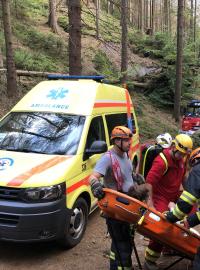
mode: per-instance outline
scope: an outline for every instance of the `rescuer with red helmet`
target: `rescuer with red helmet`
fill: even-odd
[[[100,159],[97,163],[92,174],[90,178],[91,189],[94,196],[99,199],[103,198],[104,196],[103,186],[115,190],[125,193],[128,193],[129,189],[133,186],[134,181],[132,176],[133,168],[131,160],[129,159],[128,152],[130,148],[131,144],[132,133],[130,129],[124,126],[116,126],[112,131],[111,136],[111,140],[113,144],[113,148],[105,153]],[[132,270],[132,261],[131,257],[132,251],[132,245],[131,228],[129,223],[120,221],[106,216],[106,220],[108,231],[112,240],[110,254],[110,270],[114,270],[123,269]],[[103,178],[103,184],[99,181],[102,176]]]

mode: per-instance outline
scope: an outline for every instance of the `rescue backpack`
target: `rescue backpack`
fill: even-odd
[[[163,148],[159,145],[156,144],[152,145],[144,145],[141,154],[140,173],[144,176],[145,180],[148,173],[152,166],[154,159],[159,155],[163,160],[166,166],[166,167],[165,171],[163,175],[165,175],[168,169],[168,162],[164,154],[163,153]]]

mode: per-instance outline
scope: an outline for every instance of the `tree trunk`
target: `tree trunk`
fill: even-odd
[[[148,0],[146,0],[144,3],[144,9],[143,7],[144,13],[143,15],[145,16],[143,16],[144,18],[144,27],[145,33],[147,31],[148,27]]]
[[[164,0],[161,0],[160,3],[160,31],[163,32],[163,2],[162,1]]]
[[[139,25],[138,29],[142,31],[143,31],[143,4],[142,0],[139,0],[139,4],[137,5],[139,5],[138,10],[139,8],[138,17],[138,25]]]
[[[150,15],[151,13],[150,19],[151,17],[150,26],[150,30],[151,28],[150,34],[153,35],[154,31],[154,20],[155,14],[154,16],[155,10],[155,1],[153,0],[151,0]]]
[[[127,16],[128,12],[127,7],[127,0],[121,0],[121,23],[122,27],[121,44],[121,71],[122,75],[121,80],[122,83],[126,83],[125,82],[127,78],[128,58],[128,55],[127,57],[128,52],[127,48],[128,40],[127,20]]]
[[[96,14],[96,19],[95,23],[96,25],[96,38],[99,39],[99,21],[100,7],[100,0],[95,0]]]
[[[171,20],[172,20],[171,15],[172,8],[171,7],[171,0],[169,0],[168,5],[168,18],[169,30],[170,36],[172,31],[172,27]]]
[[[81,75],[82,70],[81,59],[81,5],[80,0],[69,0],[67,1],[68,7],[69,29],[69,74],[72,75]]]
[[[0,48],[0,68],[3,68],[3,57],[1,47]]]
[[[184,4],[183,0],[178,0],[178,6],[177,25],[177,50],[176,69],[176,85],[174,103],[174,113],[175,121],[178,122],[179,122],[180,116],[180,104],[181,98],[182,78],[182,72],[183,52],[183,29],[184,17],[183,19]]]
[[[134,21],[133,16],[135,8],[133,4],[133,0],[130,0],[130,4],[129,17],[130,15],[129,20],[131,25],[133,25]]]
[[[195,0],[194,13],[194,22],[193,29],[193,33],[194,37],[193,35],[194,44],[196,41],[196,27],[197,13],[197,0]]]
[[[12,97],[16,95],[17,91],[16,71],[14,59],[13,47],[12,43],[12,39],[11,24],[10,11],[9,0],[1,0],[2,7],[2,11],[3,23],[5,40],[6,50],[6,56],[7,76],[7,93],[8,97]]]
[[[191,0],[190,9],[190,39],[192,42],[194,35],[194,4],[193,0]]]
[[[160,30],[159,15],[159,2],[158,4],[156,0],[155,2],[155,12],[154,27],[154,32],[158,32]]]
[[[113,0],[111,1],[108,0],[107,3],[108,9],[108,13],[112,15],[114,11],[114,1]]]
[[[48,24],[50,28],[51,28],[54,33],[58,33],[57,17],[56,16],[56,0],[49,0],[49,13]]]
[[[169,19],[168,2],[170,0],[164,0],[164,32],[168,32],[169,28],[168,30],[169,27],[169,24],[168,19]]]

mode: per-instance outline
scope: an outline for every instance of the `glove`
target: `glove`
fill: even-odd
[[[166,211],[163,213],[165,217],[170,223],[174,223],[178,221],[178,219],[175,215],[174,216],[172,211],[171,211]]]
[[[103,190],[103,186],[98,180],[94,179],[92,179],[91,182],[91,189],[93,196],[99,200],[103,198],[105,196],[105,192]]]
[[[189,222],[188,224],[187,218],[184,218],[184,219],[178,222],[177,223],[181,225],[187,229],[190,229]]]

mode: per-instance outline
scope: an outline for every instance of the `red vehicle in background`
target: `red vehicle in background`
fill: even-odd
[[[184,113],[182,119],[180,132],[183,133],[192,134],[196,131],[200,129],[200,100],[193,100],[189,102],[186,108],[184,108]]]

